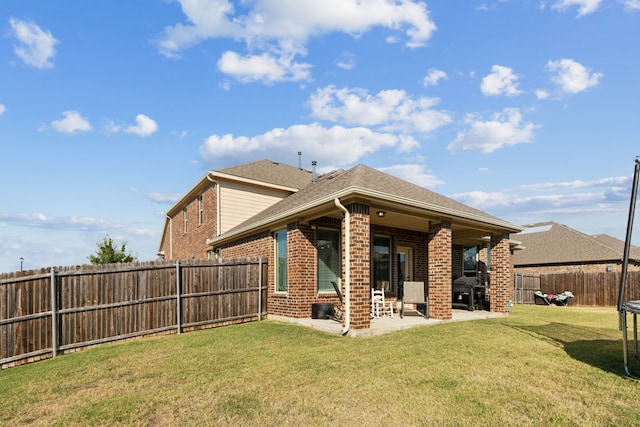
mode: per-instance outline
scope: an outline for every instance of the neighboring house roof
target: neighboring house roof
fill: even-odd
[[[605,235],[591,236],[561,224],[550,221],[529,225],[527,229],[511,237],[519,241],[525,249],[514,252],[514,266],[587,263],[621,261],[623,257],[624,242],[610,236]],[[640,248],[631,246],[630,259],[640,259]]]
[[[312,219],[324,215],[336,215],[337,209],[333,201],[337,198],[344,202],[350,199],[365,199],[372,205],[372,209],[394,209],[394,213],[401,221],[397,225],[409,228],[408,221],[421,217],[421,229],[426,231],[427,223],[425,219],[428,215],[434,220],[445,218],[453,219],[458,223],[482,229],[486,236],[493,230],[506,230],[507,233],[523,229],[496,217],[441,195],[364,165],[359,165],[347,170],[338,170],[321,176],[316,183],[307,186],[235,227],[223,235],[210,240],[211,244],[222,243],[259,230],[274,224],[286,222],[292,218]]]
[[[615,250],[620,254],[624,254],[624,250],[625,242],[614,237],[604,234],[599,234],[597,235],[593,235],[592,237],[601,243]],[[630,259],[640,260],[640,247],[630,245],[630,250],[629,255]]]

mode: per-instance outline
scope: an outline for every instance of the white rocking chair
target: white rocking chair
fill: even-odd
[[[372,316],[378,318],[382,316],[388,315],[393,319],[393,303],[390,301],[386,303],[384,295],[384,290],[375,290],[373,287],[371,290],[371,310]]]

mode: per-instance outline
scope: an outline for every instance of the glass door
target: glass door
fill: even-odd
[[[404,281],[413,281],[413,253],[412,248],[399,246],[397,250],[397,272],[398,294],[398,298],[401,298],[403,293],[403,287]]]

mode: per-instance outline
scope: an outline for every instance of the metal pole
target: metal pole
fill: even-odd
[[[262,302],[262,260],[260,257],[259,262],[259,273],[258,294],[258,320],[259,322],[261,320]]]
[[[177,331],[178,335],[182,333],[182,329],[181,296],[181,275],[180,262],[176,260],[176,313]]]
[[[56,280],[56,274],[54,269],[52,266],[50,274],[51,280],[50,279],[51,289],[51,324],[52,330],[51,334],[52,338],[52,358],[57,356],[58,339],[57,328],[58,330],[57,321],[57,310],[58,312],[57,303]]]
[[[624,297],[627,272],[631,240],[634,216],[637,195],[638,181],[640,173],[640,161],[636,157],[635,162],[634,177],[632,187],[630,205],[627,228],[621,276],[617,310],[622,313],[622,308]]]

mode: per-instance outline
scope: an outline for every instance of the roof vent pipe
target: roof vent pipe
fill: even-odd
[[[316,183],[317,181],[317,176],[316,169],[317,163],[316,161],[312,161],[312,183]]]
[[[302,152],[300,151],[298,151],[298,166],[299,170],[302,170]]]

